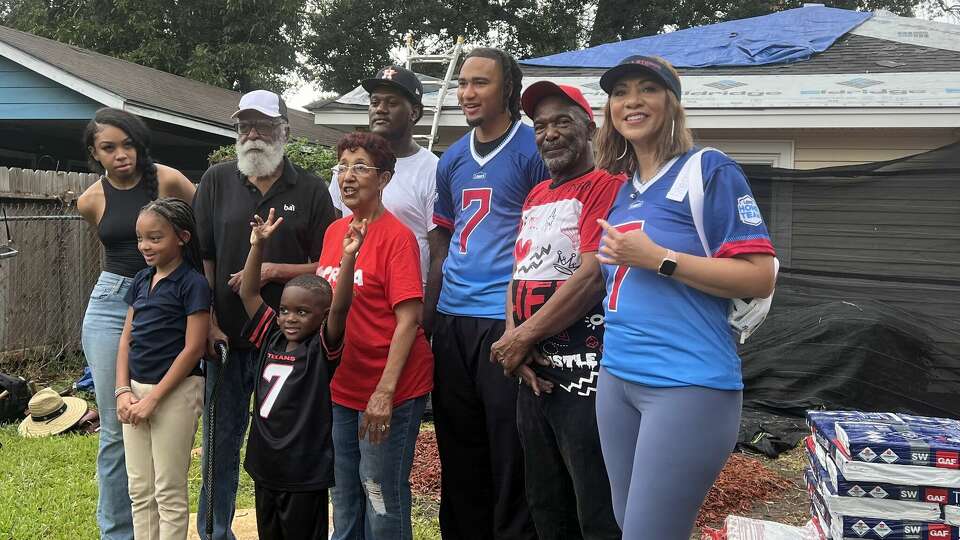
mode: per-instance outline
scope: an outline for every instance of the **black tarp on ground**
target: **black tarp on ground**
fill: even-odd
[[[837,408],[902,412],[960,418],[960,143],[918,155],[882,163],[803,171],[754,166],[744,167],[769,227],[782,265],[774,303],[765,325],[740,348],[745,386],[743,444],[777,423],[771,415],[800,417],[809,408]],[[788,425],[771,437],[790,441],[796,437],[797,429]]]

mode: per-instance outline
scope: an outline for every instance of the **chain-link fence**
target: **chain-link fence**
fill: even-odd
[[[80,352],[80,331],[87,300],[101,269],[101,250],[94,231],[80,217],[76,208],[76,197],[97,177],[88,174],[47,172],[0,168],[0,360],[7,366],[31,373],[39,373],[67,355],[74,356]]]

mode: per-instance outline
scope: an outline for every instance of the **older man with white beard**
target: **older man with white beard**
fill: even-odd
[[[194,202],[204,272],[214,292],[214,303],[209,338],[211,344],[218,340],[227,341],[231,355],[223,373],[217,406],[213,495],[214,539],[235,539],[230,527],[234,515],[240,460],[240,450],[249,419],[248,409],[256,370],[252,357],[257,351],[241,336],[248,319],[238,294],[242,271],[249,249],[249,225],[255,213],[265,220],[271,208],[284,220],[265,249],[261,278],[261,296],[276,311],[284,283],[297,275],[313,273],[322,248],[325,229],[336,217],[325,183],[321,179],[292,164],[284,154],[284,146],[290,136],[286,105],[276,93],[257,89],[242,96],[235,115],[237,134],[237,160],[220,163],[210,167],[202,177]],[[206,537],[204,528],[207,511],[207,494],[202,490],[198,515],[198,527],[201,537]],[[207,397],[221,365],[209,362],[207,377]],[[205,447],[203,471],[206,475],[206,459],[210,458]],[[205,442],[208,421],[204,415]]]

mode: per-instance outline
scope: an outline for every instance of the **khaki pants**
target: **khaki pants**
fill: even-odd
[[[193,444],[202,407],[204,382],[201,376],[189,376],[161,401],[147,422],[137,426],[122,424],[129,493],[132,505],[134,535],[137,540],[181,540],[186,538],[189,525],[188,492],[188,475]],[[131,382],[133,393],[139,399],[148,394],[156,385]]]

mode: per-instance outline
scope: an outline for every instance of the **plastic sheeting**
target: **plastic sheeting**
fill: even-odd
[[[788,63],[805,60],[827,49],[841,36],[870,18],[872,14],[819,6],[811,6],[779,12],[769,15],[714,24],[597,46],[585,49],[524,60],[522,64],[542,66],[596,68],[611,67],[627,56],[638,54],[661,56],[677,67],[742,66]]]

